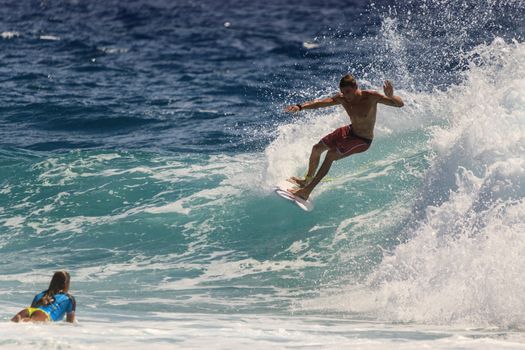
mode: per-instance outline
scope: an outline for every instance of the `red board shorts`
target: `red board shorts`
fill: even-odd
[[[358,136],[352,131],[352,125],[348,125],[339,128],[335,130],[331,133],[323,137],[320,142],[324,144],[331,149],[335,149],[342,157],[346,157],[352,154],[364,152],[371,146],[372,140]]]

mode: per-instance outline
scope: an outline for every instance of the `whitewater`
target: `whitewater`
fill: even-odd
[[[2,70],[8,90],[0,126],[0,293],[4,302],[0,312],[0,347],[5,348],[95,349],[99,348],[218,349],[244,348],[403,349],[525,349],[525,302],[521,296],[525,264],[525,45],[518,32],[523,17],[497,14],[503,5],[519,14],[524,9],[520,2],[461,3],[478,15],[469,15],[444,1],[424,1],[414,5],[420,13],[366,3],[354,10],[369,14],[360,20],[377,23],[376,32],[344,36],[344,28],[330,29],[326,37],[298,34],[304,56],[291,55],[289,64],[306,67],[320,60],[327,65],[311,74],[323,77],[317,86],[291,79],[284,84],[278,70],[259,78],[272,93],[264,95],[265,103],[251,102],[251,85],[233,88],[230,73],[221,70],[220,91],[212,90],[206,100],[212,107],[205,109],[197,92],[189,100],[167,95],[163,78],[153,93],[141,79],[131,89],[148,95],[140,118],[127,115],[122,103],[135,103],[128,90],[116,91],[126,83],[109,83],[107,77],[115,71],[135,70],[151,76],[153,70],[127,66],[137,46],[106,39],[89,50],[66,39],[66,32],[33,32],[12,25],[2,30],[2,40],[7,49],[24,39],[20,52],[36,45],[57,45],[56,52],[89,51],[85,58],[111,59],[106,68],[85,69],[101,79],[89,86],[97,92],[86,100],[77,96],[74,83],[59,96],[85,102],[79,109],[35,100],[49,93],[45,84],[66,79],[57,70],[42,84],[22,110],[18,105],[32,78],[11,78]],[[282,113],[283,106],[331,93],[341,73],[333,68],[342,61],[345,69],[358,71],[362,87],[381,90],[383,78],[393,79],[396,94],[406,102],[401,109],[379,106],[374,142],[368,151],[333,164],[329,178],[312,193],[315,210],[308,214],[274,195],[273,187],[287,177],[304,174],[312,145],[329,131],[349,122],[343,110],[336,107],[289,116]],[[15,324],[8,321],[48,284],[53,271],[66,268],[72,275],[71,290],[78,302],[76,324]],[[268,57],[281,54],[269,33],[247,47],[223,33],[234,49],[218,67],[250,75],[250,52],[270,45]],[[222,30],[251,30],[232,14],[219,21]],[[358,64],[345,51],[349,46],[376,58]],[[186,75],[172,84],[187,84],[193,71],[171,62],[166,72],[181,69]],[[140,8],[135,19],[130,9],[117,15],[142,23],[148,21],[140,15],[151,10]],[[282,8],[272,2],[270,9],[278,25]],[[237,117],[239,102],[256,115]],[[97,99],[108,89],[115,92],[112,99]],[[494,30],[480,40],[479,28]],[[41,35],[53,35],[57,40],[42,40]],[[100,104],[118,99],[118,106]],[[147,41],[161,40],[150,32]],[[236,15],[246,16],[248,5]],[[485,20],[473,21],[483,11]],[[450,32],[436,33],[442,25]],[[326,9],[325,17],[338,15]],[[168,64],[159,57],[155,64]]]

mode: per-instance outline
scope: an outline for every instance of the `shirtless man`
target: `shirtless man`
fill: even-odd
[[[386,80],[383,87],[385,95],[373,90],[360,90],[353,75],[347,74],[339,81],[340,93],[331,97],[286,107],[285,112],[296,112],[306,109],[314,109],[337,105],[342,105],[350,118],[351,124],[339,128],[322,138],[318,143],[313,146],[309,161],[308,173],[304,179],[294,177],[290,179],[301,188],[287,190],[306,200],[317,185],[328,172],[333,162],[353,154],[366,151],[372,143],[374,126],[376,121],[377,103],[401,108],[404,104],[400,97],[393,94],[394,90],[392,83]],[[324,151],[328,151],[319,171],[317,171],[321,155]]]

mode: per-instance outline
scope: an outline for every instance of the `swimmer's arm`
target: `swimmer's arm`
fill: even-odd
[[[386,80],[383,87],[384,89],[385,95],[375,91],[368,92],[377,99],[377,103],[379,103],[395,107],[403,107],[404,103],[400,96],[394,96],[394,89],[392,83],[388,80]]]
[[[72,296],[73,295],[67,294],[70,300],[70,302],[66,310],[66,321],[72,323],[75,321],[76,299]]]
[[[341,104],[340,99],[340,94],[328,98],[310,101],[300,104],[288,106],[285,108],[285,112],[296,112],[305,109],[314,109],[327,107]]]

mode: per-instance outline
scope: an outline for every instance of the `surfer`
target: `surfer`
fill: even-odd
[[[340,92],[333,96],[323,99],[310,101],[300,104],[287,106],[285,112],[296,112],[306,109],[314,109],[338,105],[342,105],[350,118],[351,124],[340,127],[322,138],[318,143],[313,146],[309,161],[308,171],[305,178],[293,177],[289,179],[298,185],[300,189],[289,189],[288,191],[301,198],[307,200],[313,190],[328,172],[333,162],[351,155],[366,151],[372,143],[374,126],[376,121],[377,104],[381,103],[389,106],[402,107],[404,103],[400,97],[394,95],[394,87],[388,79],[383,84],[384,95],[374,90],[361,90],[355,79],[350,73],[341,78],[339,85]],[[317,172],[321,155],[326,151],[328,151],[321,166]]]
[[[68,272],[64,271],[59,271],[54,273],[50,283],[48,289],[36,295],[29,307],[22,310],[10,320],[14,322],[27,322],[34,321],[38,322],[51,321],[61,321],[66,313],[66,322],[74,322],[75,316],[76,303],[74,297],[68,293],[70,282],[70,276]]]

